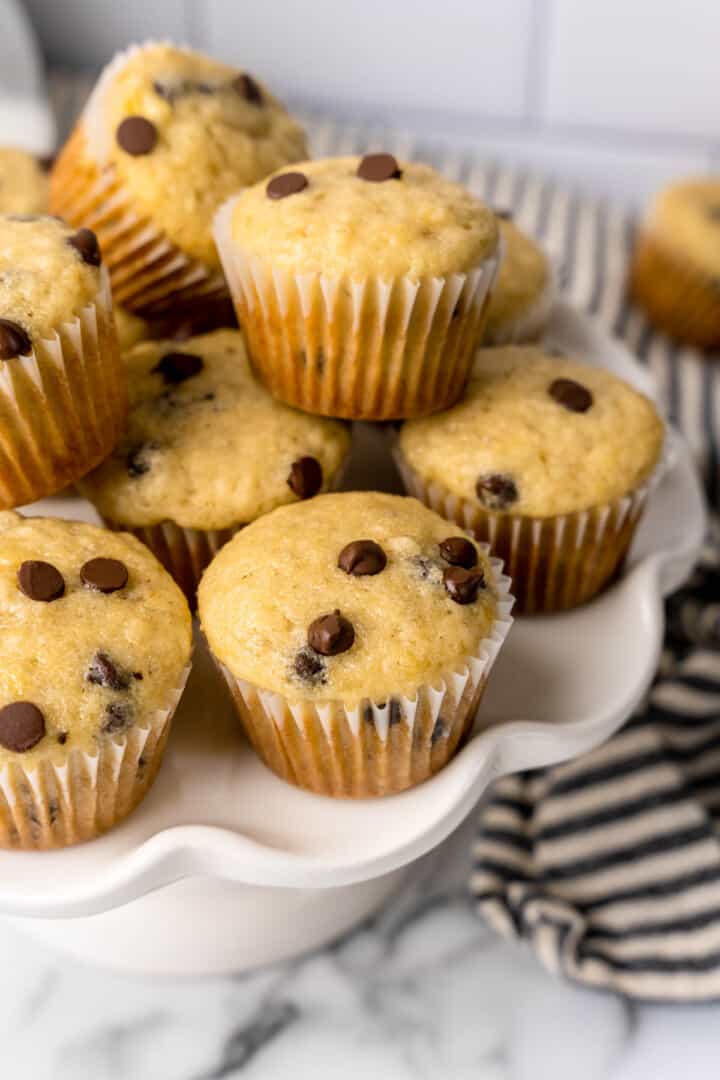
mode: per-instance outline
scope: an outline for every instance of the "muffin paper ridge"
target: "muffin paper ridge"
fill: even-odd
[[[0,847],[27,850],[45,850],[67,846],[92,839],[115,825],[138,805],[150,787],[158,770],[174,713],[182,696],[191,668],[189,662],[181,673],[178,683],[167,695],[167,707],[155,710],[144,726],[132,725],[126,733],[111,736],[102,742],[95,754],[75,748],[69,751],[66,762],[61,765],[42,760],[35,768],[24,770],[20,756],[0,768]]]
[[[489,635],[480,642],[476,651],[432,683],[419,685],[413,697],[392,694],[384,703],[364,699],[350,707],[339,700],[319,703],[288,701],[284,696],[234,676],[218,658],[213,657],[228,686],[246,735],[265,764],[287,781],[317,793],[339,797],[363,797],[397,793],[428,779],[451,759],[474,727],[477,709],[493,665],[512,624],[510,579],[502,573],[502,561],[490,558],[497,595],[497,614]]]
[[[121,433],[126,411],[126,390],[113,318],[107,272],[103,266],[97,295],[70,318],[55,328],[54,336],[35,341],[30,352],[0,364],[0,510],[15,507],[54,493],[92,469],[111,451]]]
[[[462,393],[480,337],[486,308],[499,263],[498,251],[467,272],[414,280],[408,276],[386,280],[374,276],[361,281],[315,273],[292,275],[259,258],[246,255],[232,240],[230,224],[237,195],[233,196],[216,213],[214,231],[217,248],[254,367],[272,394],[287,404],[315,413],[342,418],[378,420],[405,418],[434,412],[453,404]]]

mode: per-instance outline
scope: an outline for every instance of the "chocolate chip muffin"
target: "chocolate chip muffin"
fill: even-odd
[[[311,412],[345,418],[379,420],[417,416],[450,406],[462,392],[481,331],[486,299],[497,268],[498,224],[492,211],[458,184],[450,182],[425,165],[397,161],[389,153],[319,160],[280,172],[229,200],[215,219],[216,242],[254,366],[275,397]]]
[[[486,344],[498,345],[513,342],[528,342],[538,339],[547,323],[554,296],[554,285],[550,262],[540,246],[505,215],[499,221],[503,250],[502,260],[489,305],[484,339]]]
[[[484,548],[413,499],[371,492],[323,495],[308,502],[281,508],[250,525],[225,546],[207,570],[199,588],[199,612],[208,643],[228,682],[249,739],[267,765],[286,780],[319,793],[337,796],[367,796],[397,792],[427,779],[449,761],[470,732],[485,682],[510,622],[507,584]]]
[[[131,412],[125,434],[114,453],[81,483],[81,489],[111,527],[129,531],[148,544],[193,602],[199,577],[212,556],[238,529],[282,504],[311,497],[336,483],[349,449],[350,437],[347,428],[338,422],[311,417],[275,402],[252,374],[240,330],[222,330],[181,341],[147,341],[125,354]]]
[[[266,87],[249,74],[194,52],[167,44],[150,43],[119,54],[104,71],[51,175],[50,208],[77,226],[86,225],[96,230],[110,271],[115,301],[134,311],[155,312],[190,299],[225,292],[211,231],[211,222],[217,207],[231,194],[307,154],[303,132]]]
[[[688,180],[669,186],[657,195],[639,229],[630,267],[629,286],[631,297],[661,329],[681,341],[701,348],[714,349],[720,347],[720,178],[716,176]]]
[[[137,806],[157,772],[174,711],[187,675],[191,645],[191,618],[180,591],[146,548],[134,539],[78,522],[23,517],[8,511],[0,513],[0,619],[2,623],[0,688],[0,847],[32,849],[59,847],[89,839],[110,828]]]
[[[48,181],[47,170],[35,156],[16,148],[0,147],[0,214],[43,214],[47,212],[48,194]]]
[[[409,491],[489,544],[511,576],[519,610],[526,612],[563,610],[590,599],[613,577],[627,552],[661,456],[665,429],[651,401],[608,371],[544,352],[538,347],[509,346],[480,351],[464,401],[446,414],[404,424],[398,439],[397,459]]]
[[[95,235],[89,229],[76,230],[49,216],[7,215],[0,218],[0,486],[0,508],[10,508],[52,494],[94,467],[114,446],[125,418],[126,400],[108,284]]]

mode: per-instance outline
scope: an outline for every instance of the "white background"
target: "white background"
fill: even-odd
[[[291,101],[400,126],[423,127],[427,132],[471,136],[474,147],[506,161],[538,165],[588,190],[639,202],[656,186],[676,174],[720,168],[720,0],[25,0],[50,60],[73,65],[100,65],[118,46],[153,35],[183,40],[257,72]]]

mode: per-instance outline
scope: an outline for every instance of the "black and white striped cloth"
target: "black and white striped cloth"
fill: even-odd
[[[720,998],[720,548],[717,535],[693,581],[669,602],[667,646],[663,666],[644,709],[604,746],[576,761],[497,782],[480,812],[471,889],[479,911],[500,933],[529,940],[546,966],[575,980],[646,999],[681,1000]],[[410,133],[339,124],[317,115],[304,117],[315,156],[386,149],[401,157],[422,159],[461,181],[496,208],[510,209],[519,225],[537,237],[555,260],[566,297],[599,318],[652,370],[669,418],[684,432],[706,477],[709,497],[716,507],[720,501],[720,366],[658,335],[624,297],[625,268],[633,237],[633,221],[621,208],[582,197],[550,179],[484,159],[480,150],[458,152],[450,142],[417,139]],[[90,86],[90,80],[56,72],[50,83],[60,131],[66,134]]]

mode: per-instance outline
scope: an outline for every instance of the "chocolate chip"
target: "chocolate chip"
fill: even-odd
[[[453,536],[441,541],[439,545],[440,553],[444,560],[454,566],[458,566],[468,569],[476,566],[478,559],[477,550],[471,541],[463,537]]]
[[[500,474],[486,474],[479,477],[476,483],[476,493],[481,503],[489,510],[503,510],[517,501],[519,496],[516,484],[511,477]]]
[[[266,186],[266,193],[269,198],[277,200],[303,191],[308,185],[308,181],[306,177],[303,173],[295,171],[285,173],[281,174],[271,179]]]
[[[32,347],[31,339],[24,329],[14,321],[0,317],[0,360],[6,360],[29,353]]]
[[[251,75],[244,73],[235,78],[232,84],[232,88],[242,97],[250,103],[258,106],[263,104],[263,96],[261,88]]]
[[[558,403],[570,411],[578,413],[583,413],[589,410],[593,404],[593,395],[586,387],[572,379],[560,378],[553,381],[548,388],[549,395]]]
[[[126,468],[129,476],[135,478],[143,475],[149,472],[151,467],[146,457],[147,452],[153,449],[157,449],[157,444],[153,443],[148,443],[144,444],[139,444],[129,449],[126,455]]]
[[[61,745],[65,745],[68,739],[68,731],[60,731],[57,735],[57,742]]]
[[[42,602],[51,602],[63,596],[65,589],[65,583],[62,575],[55,566],[47,562],[39,560],[29,560],[23,562],[18,570],[17,579],[20,590],[31,600]]]
[[[305,647],[297,653],[293,662],[294,673],[302,680],[312,685],[322,684],[326,682],[327,674],[324,660],[313,648]]]
[[[116,131],[116,140],[121,149],[133,156],[141,156],[152,152],[157,143],[158,135],[155,125],[143,116],[129,116],[120,123]]]
[[[372,540],[358,540],[350,543],[343,548],[338,559],[338,567],[348,574],[354,576],[371,576],[380,573],[385,567],[387,563],[387,558],[381,546]]]
[[[124,588],[128,580],[128,572],[125,564],[118,560],[112,558],[96,557],[84,563],[80,571],[81,580],[86,587],[108,594],[118,591]]]
[[[80,255],[84,263],[95,267],[100,266],[102,260],[100,248],[96,235],[91,229],[85,228],[81,228],[72,236],[68,238],[68,244],[76,250]]]
[[[25,701],[18,701],[7,705],[0,709],[0,743],[5,749],[16,752],[24,752],[35,746],[44,736],[46,732],[44,716],[39,708],[31,702]]]
[[[443,571],[443,582],[448,596],[458,604],[465,605],[472,603],[476,600],[479,591],[485,584],[483,571],[466,569],[462,567],[451,566]]]
[[[365,155],[361,160],[358,166],[356,175],[363,180],[374,182],[382,182],[392,179],[401,179],[402,173],[394,156],[387,153],[375,153]]]
[[[312,497],[321,489],[323,481],[322,467],[314,457],[304,456],[293,462],[287,479],[288,487],[301,499],[306,499]]]
[[[106,653],[97,652],[92,659],[85,676],[87,682],[116,691],[126,691],[130,684],[130,675],[116,664]]]
[[[204,368],[203,358],[197,354],[177,351],[166,353],[152,369],[152,372],[161,374],[165,383],[171,385],[177,385],[198,374]]]
[[[132,708],[128,703],[118,702],[110,702],[105,709],[106,720],[102,727],[102,731],[107,734],[114,734],[126,730],[130,724],[132,719]]]
[[[317,652],[325,656],[332,656],[337,655],[350,649],[354,643],[355,633],[352,623],[343,616],[337,608],[334,612],[319,617],[309,625],[307,638],[309,646]]]
[[[37,158],[37,162],[40,168],[44,172],[50,172],[55,162],[56,157],[53,153],[49,155],[42,155]]]
[[[494,212],[496,217],[502,220],[513,220],[513,213],[511,209],[507,208],[498,208],[494,210]]]
[[[431,745],[435,745],[438,741],[446,735],[445,725],[441,717],[438,717],[433,727],[430,738]]]

